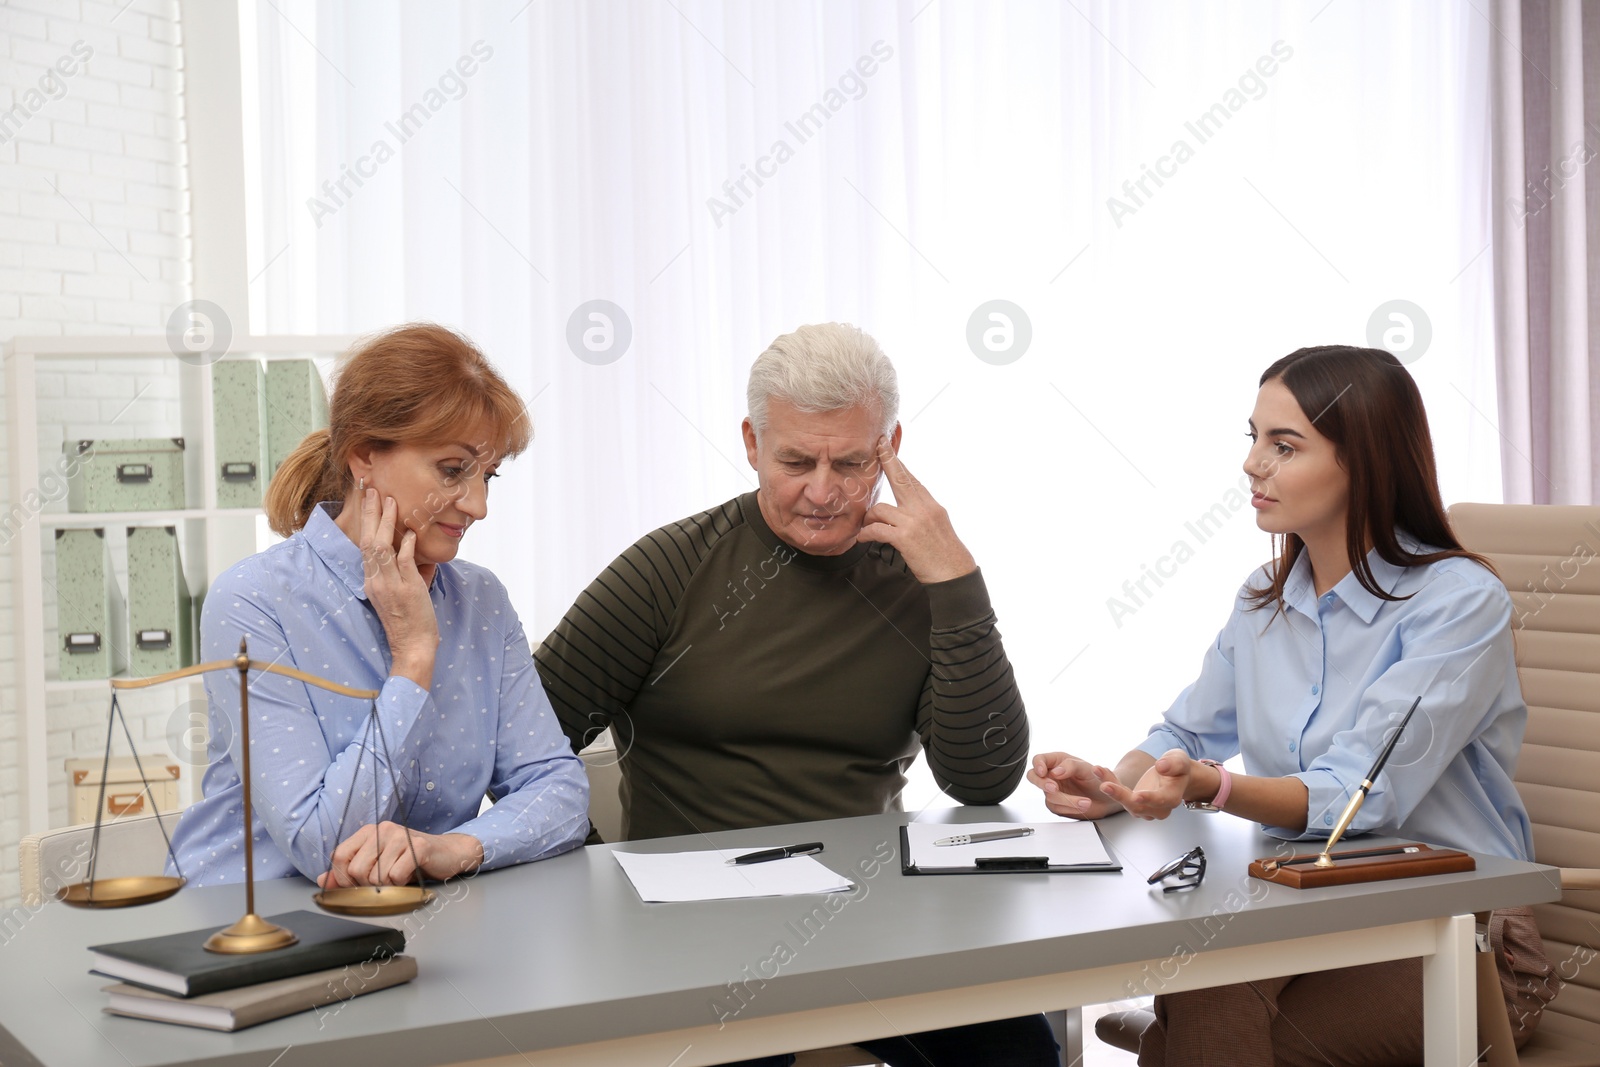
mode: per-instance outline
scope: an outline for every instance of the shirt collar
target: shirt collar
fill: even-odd
[[[366,601],[365,578],[360,549],[333,520],[339,505],[335,502],[325,502],[315,506],[302,532],[309,546],[340,579],[354,596]]]
[[[1292,566],[1290,573],[1283,586],[1282,595],[1285,604],[1299,612],[1315,619],[1316,613],[1316,596],[1312,581],[1310,563],[1308,554],[1303,549]]]
[[[1315,618],[1317,598],[1312,580],[1309,556],[1303,550],[1296,560],[1284,588],[1284,599],[1288,606]],[[1365,623],[1370,623],[1386,601],[1363,586],[1353,569],[1327,593],[1342,601]],[[1376,586],[1393,595],[1408,568],[1385,561],[1375,548],[1367,552],[1366,561]],[[1396,536],[1401,548],[1410,553],[1422,552],[1423,546],[1413,538],[1396,530]]]
[[[1364,623],[1371,623],[1377,612],[1385,601],[1371,592],[1362,585],[1356,572],[1353,568],[1330,592],[1349,607]],[[1374,550],[1368,553],[1366,558],[1376,584],[1380,589],[1391,589],[1400,570],[1383,561]]]

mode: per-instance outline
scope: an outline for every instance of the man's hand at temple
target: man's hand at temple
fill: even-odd
[[[972,573],[977,569],[976,561],[956,534],[945,510],[901,462],[886,436],[877,442],[878,459],[895,499],[895,505],[879,502],[867,511],[864,524],[858,536],[859,541],[886,543],[898,550],[917,579],[925,585],[947,581]]]

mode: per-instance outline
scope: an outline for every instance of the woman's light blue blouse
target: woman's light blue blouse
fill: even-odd
[[[1470,560],[1455,558],[1412,568],[1389,565],[1373,551],[1367,561],[1379,587],[1408,600],[1386,601],[1364,590],[1353,571],[1320,598],[1314,591],[1308,557],[1302,552],[1286,581],[1282,614],[1271,604],[1252,612],[1241,590],[1232,615],[1205,656],[1198,680],[1184,690],[1139,748],[1155,757],[1172,748],[1221,762],[1241,753],[1247,775],[1301,778],[1310,793],[1306,833],[1265,828],[1280,837],[1326,838],[1388,737],[1419,694],[1422,702],[1351,826],[1351,833],[1371,831],[1519,859],[1533,858],[1530,822],[1512,781],[1527,717],[1513,661],[1510,596],[1494,574]],[[1245,587],[1268,585],[1265,567]]]
[[[360,743],[372,702],[338,695],[279,675],[256,671],[249,678],[254,856],[256,878],[321,874],[338,842],[374,819],[399,821],[425,833],[467,833],[483,843],[485,869],[543,858],[581,845],[588,831],[586,774],[559,727],[531,658],[529,644],[501,583],[485,568],[461,561],[438,565],[430,589],[441,637],[431,691],[389,673],[391,658],[382,624],[366,598],[360,549],[336,526],[325,505],[315,509],[305,528],[280,544],[230,567],[216,579],[204,604],[201,627],[203,660],[232,659],[244,637],[252,659],[287,665],[350,687],[381,690],[377,703],[389,759],[374,745],[362,756]],[[205,676],[210,733],[203,799],[183,813],[173,840],[182,872],[195,885],[243,881],[238,675],[217,671]],[[477,814],[486,791],[499,799],[487,812]]]

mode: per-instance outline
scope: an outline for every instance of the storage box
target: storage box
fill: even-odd
[[[62,451],[78,465],[78,472],[69,480],[68,505],[72,512],[91,512],[153,510],[180,510],[186,506],[184,479],[184,439],[180,438],[82,440],[65,442]]]
[[[320,374],[313,360],[307,359],[269,360],[267,367],[268,470],[270,475],[310,432],[329,426],[329,405]]]
[[[129,671],[139,677],[175,670],[193,663],[193,606],[183,573],[176,533],[174,527],[128,527],[127,536],[129,631]]]
[[[127,668],[126,610],[116,579],[103,529],[56,529],[55,586],[57,594],[58,646],[58,675],[64,680],[107,678]]]
[[[254,508],[260,506],[267,477],[267,434],[266,377],[260,362],[253,358],[218,361],[212,368],[215,457],[218,465],[217,506],[221,508]]]
[[[113,757],[106,774],[105,806],[103,821],[160,811],[165,812],[179,808],[178,785],[180,766],[172,762],[170,755],[139,754],[148,782],[150,796],[146,792],[133,757]],[[72,824],[94,823],[99,799],[103,758],[68,759],[65,764],[69,780],[69,813]],[[159,874],[159,870],[144,873]]]

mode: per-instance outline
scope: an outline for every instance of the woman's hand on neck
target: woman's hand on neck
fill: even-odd
[[[355,544],[359,546],[362,542],[362,492],[352,489],[339,513],[334,520],[335,524]],[[437,565],[432,563],[418,563],[417,570],[426,586],[430,589]],[[406,528],[401,527],[396,530],[393,548],[397,553]]]

